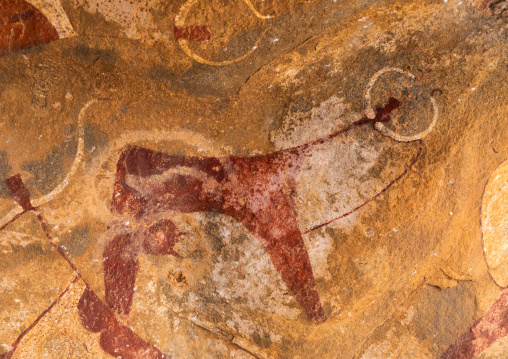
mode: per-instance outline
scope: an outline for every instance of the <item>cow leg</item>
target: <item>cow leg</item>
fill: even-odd
[[[309,257],[304,244],[303,239],[299,230],[292,228],[287,228],[284,237],[266,247],[266,251],[270,256],[271,260],[278,272],[297,300],[304,309],[307,315],[313,323],[318,324],[325,321],[326,317],[320,301],[319,295],[315,288],[315,282]]]
[[[139,262],[137,258],[137,251],[133,247],[135,239],[129,235],[119,235],[114,237],[112,241],[106,245],[103,254],[104,264],[105,295],[107,304],[113,309],[121,314],[129,314],[132,305],[136,275],[139,268]]]
[[[244,225],[262,242],[276,269],[299,303],[305,310],[308,317],[316,324],[324,322],[326,318],[319,296],[315,288],[315,282],[309,257],[298,224],[294,201],[290,195],[282,191],[277,194],[272,193],[266,196],[269,202],[268,206],[251,214],[246,207],[238,220]]]

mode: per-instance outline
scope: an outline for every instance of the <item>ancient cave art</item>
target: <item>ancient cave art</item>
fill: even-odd
[[[159,212],[173,211],[178,213],[201,212],[216,212],[231,216],[246,227],[263,245],[280,275],[314,323],[320,323],[326,319],[315,287],[312,269],[298,224],[298,213],[293,197],[296,179],[303,159],[317,146],[358,126],[389,120],[389,113],[401,105],[398,100],[391,98],[386,107],[378,108],[375,119],[363,118],[347,128],[320,140],[294,148],[269,154],[249,157],[203,158],[170,155],[135,146],[128,147],[122,153],[118,162],[113,198],[113,210],[120,215],[128,215],[135,219],[155,215]],[[133,254],[140,249],[152,254],[173,254],[172,249],[180,234],[171,221],[166,219],[158,222],[140,237],[130,234],[117,236],[106,247],[104,254],[106,297],[109,305],[120,313],[128,314],[131,306],[136,273],[139,264]],[[410,167],[420,154],[419,150]]]
[[[508,177],[508,161],[504,160],[494,171],[485,185],[480,212],[482,237],[484,256],[491,279],[501,288],[506,289],[508,285],[507,267],[508,263],[506,242],[508,233],[507,229],[508,201],[507,187]],[[497,341],[508,335],[508,291],[505,290],[498,299],[477,322],[473,324],[469,330],[459,337],[455,343],[443,354],[442,359],[471,359],[482,353]]]
[[[43,1],[35,0],[9,0],[0,2],[0,56],[42,44],[45,44],[60,39],[76,35],[64,10],[58,0]]]
[[[56,29],[40,11],[32,5],[23,0],[13,0],[11,1],[4,1],[0,2],[0,56],[4,55],[12,51],[16,51],[36,45],[50,42],[59,39],[59,35]]]
[[[263,32],[250,49],[244,54],[234,59],[221,61],[214,61],[208,60],[194,53],[188,46],[188,41],[207,41],[211,40],[211,34],[207,25],[185,25],[187,16],[192,7],[196,4],[197,0],[188,0],[181,6],[179,11],[175,18],[173,28],[175,39],[182,50],[188,56],[197,62],[213,66],[223,66],[232,64],[244,60],[254,52],[268,29]],[[243,0],[256,17],[263,20],[272,18],[275,16],[263,15],[257,11],[250,0]]]
[[[20,206],[9,213],[0,223],[0,230],[29,210],[35,213],[47,238],[86,286],[78,305],[83,327],[94,333],[100,333],[100,346],[107,353],[124,358],[137,358],[140,352],[148,358],[163,358],[168,357],[119,322],[115,314],[128,315],[131,310],[137,273],[140,266],[138,254],[142,253],[179,256],[174,249],[182,234],[170,218],[177,213],[214,212],[230,216],[248,229],[251,234],[261,242],[276,269],[313,324],[323,323],[326,318],[315,284],[313,270],[301,235],[352,213],[378,197],[405,176],[417,161],[422,151],[421,140],[436,126],[438,111],[435,100],[431,97],[434,114],[428,129],[411,136],[399,135],[384,125],[402,105],[401,101],[393,97],[374,111],[371,105],[370,92],[378,78],[386,72],[395,72],[413,78],[411,74],[396,68],[386,68],[376,73],[368,84],[366,94],[366,115],[340,130],[325,137],[294,147],[263,155],[247,156],[195,157],[168,154],[133,145],[126,146],[119,154],[112,197],[112,212],[118,222],[128,220],[138,223],[135,231],[127,232],[115,223],[110,224],[109,235],[103,251],[103,257],[106,304],[94,292],[71,260],[52,237],[50,229],[37,207],[50,201],[62,192],[74,175],[83,158],[83,117],[86,110],[95,100],[88,102],[80,113],[78,125],[78,149],[75,160],[64,182],[47,195],[32,201],[19,174],[6,180],[11,195]],[[336,218],[303,231],[299,226],[299,212],[295,200],[296,184],[304,159],[329,142],[354,130],[365,127],[375,129],[395,142],[418,142],[410,161],[385,187],[362,203]],[[45,313],[14,342],[12,350],[2,355],[3,359],[10,358],[19,342]]]

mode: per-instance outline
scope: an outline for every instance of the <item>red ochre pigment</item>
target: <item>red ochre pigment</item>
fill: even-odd
[[[211,34],[206,25],[192,25],[184,27],[177,27],[176,24],[173,28],[175,40],[182,38],[191,41],[197,41],[202,42],[211,40]]]
[[[35,7],[23,0],[0,0],[0,57],[12,51],[13,52],[40,44],[48,43],[60,38],[56,30],[46,17]]]
[[[326,137],[301,146],[265,155],[242,157],[191,157],[171,155],[135,146],[129,146],[122,153],[118,162],[112,203],[114,214],[130,215],[138,219],[150,217],[158,212],[173,211],[181,213],[202,212],[214,212],[228,215],[242,224],[261,242],[278,272],[314,324],[325,322],[326,317],[316,290],[311,263],[298,225],[297,212],[294,197],[297,176],[302,162],[315,146],[323,143],[357,126],[390,120],[390,113],[402,104],[392,97],[384,108],[378,108],[374,119],[363,118],[344,129]],[[130,313],[136,275],[139,265],[137,254],[140,250],[133,237],[120,234],[105,246],[104,260],[106,300],[110,307],[123,314]],[[166,171],[172,171],[163,180],[150,186],[143,194],[127,184],[127,176],[135,176],[142,181],[152,176],[163,176]],[[166,221],[168,229],[164,232],[167,243],[164,248],[152,249],[151,253],[162,254],[162,250],[171,251],[176,241],[177,230]],[[144,248],[152,247],[153,234],[144,239]]]
[[[8,178],[5,182],[11,195],[16,202],[20,204],[20,205],[25,211],[33,209],[30,199],[30,194],[28,190],[25,186],[20,175],[19,174]]]
[[[317,292],[310,262],[297,221],[297,212],[294,199],[296,180],[300,165],[313,148],[342,134],[357,126],[390,120],[390,113],[402,104],[392,97],[385,107],[378,108],[374,119],[363,118],[344,129],[321,139],[293,148],[265,155],[242,157],[209,158],[176,156],[134,146],[127,147],[122,153],[118,161],[113,198],[113,213],[132,216],[134,220],[148,218],[156,213],[170,210],[182,213],[205,211],[227,214],[242,224],[263,244],[277,270],[313,323],[325,322],[326,317]],[[137,271],[139,267],[138,252],[160,255],[177,255],[173,249],[182,234],[169,219],[160,220],[142,233],[118,234],[106,244],[103,252],[105,274],[106,306],[91,289],[72,262],[51,238],[50,229],[40,213],[36,213],[47,237],[87,286],[78,304],[83,327],[92,332],[100,334],[100,345],[103,350],[114,357],[159,359],[170,358],[119,322],[114,313],[128,314],[131,308]],[[26,211],[35,210],[30,202],[30,195],[18,174],[6,180],[11,195]],[[164,179],[151,185],[143,194],[127,184],[129,175],[149,181],[149,176],[162,175]],[[20,335],[12,350],[2,355],[0,359],[10,359],[22,337],[56,304],[58,298],[32,325]],[[384,191],[405,175],[407,169],[388,185]],[[378,194],[352,211],[357,210],[378,196]],[[421,147],[410,165],[415,163],[421,152]],[[166,171],[173,172],[164,177]]]
[[[100,333],[100,344],[102,349],[109,354],[115,357],[120,357],[124,359],[135,359],[139,358],[154,359],[168,359],[171,357],[162,353],[156,348],[146,342],[134,333],[131,329],[120,324],[109,307],[103,304],[96,294],[91,290],[87,288],[80,299],[78,304],[78,308],[82,321],[83,326],[88,330],[95,333]]]
[[[508,291],[504,291],[500,297],[479,320],[452,345],[447,350],[441,357],[441,359],[471,359],[479,355],[498,340],[508,335]]]
[[[156,348],[143,340],[130,329],[120,324],[111,309],[105,305],[101,301],[84,280],[75,266],[62,249],[56,244],[51,236],[49,227],[40,213],[31,204],[30,195],[19,174],[8,178],[5,182],[13,199],[20,204],[25,211],[34,210],[47,238],[78,275],[71,285],[79,279],[85,282],[86,288],[78,303],[78,309],[84,328],[95,333],[100,333],[100,345],[103,350],[114,357],[121,357],[125,359],[136,359],[140,358],[151,359],[167,359],[171,357],[162,353]],[[12,349],[1,355],[0,359],[11,359],[24,336],[50,311],[70,288],[70,284],[47,309],[43,311],[30,326],[23,331],[12,345]],[[155,252],[160,247],[158,254],[170,254],[170,250],[164,251],[167,245],[163,244],[158,246],[155,240]],[[159,227],[153,228],[156,232],[162,229],[170,230],[174,229],[164,221]],[[169,232],[173,235],[177,235],[177,232]],[[153,245],[148,249],[153,250]]]

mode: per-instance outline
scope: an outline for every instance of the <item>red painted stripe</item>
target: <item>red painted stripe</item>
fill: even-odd
[[[200,41],[198,42],[209,41],[211,38],[211,34],[206,25],[191,25],[184,27],[180,27],[174,26],[173,29],[175,37],[175,41],[181,38],[191,41]]]

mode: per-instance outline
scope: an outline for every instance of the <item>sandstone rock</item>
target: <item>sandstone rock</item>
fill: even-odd
[[[508,86],[508,26],[504,1],[475,4],[459,1],[261,1],[113,2],[36,0],[28,2],[0,2],[0,255],[0,358],[9,358],[439,358],[497,358],[506,355],[506,240],[505,231]]]

